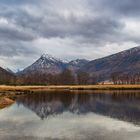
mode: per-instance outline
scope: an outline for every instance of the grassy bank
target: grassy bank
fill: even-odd
[[[2,109],[9,106],[15,102],[14,99],[14,98],[16,94],[17,93],[4,93],[0,94],[0,109]]]
[[[60,86],[7,86],[1,85],[0,88],[0,92],[11,91],[32,91],[45,90],[43,91],[47,90],[45,91],[52,90],[140,90],[140,85],[76,85]]]
[[[2,109],[8,106],[9,106],[14,103],[14,100],[10,99],[6,97],[2,97],[1,99],[0,97],[0,109]]]
[[[30,91],[28,92],[37,91],[42,91],[59,90],[65,90],[76,91],[80,90],[84,92],[84,90],[91,91],[96,90],[94,91],[103,92],[108,92],[108,89],[111,92],[115,93],[120,92],[117,90],[125,91],[127,93],[133,91],[140,93],[140,85],[88,85],[70,86],[11,86],[1,85],[0,88],[0,93],[1,91],[0,98],[0,109],[4,108],[14,103],[16,98],[17,98],[22,95],[25,94],[24,91]]]
[[[0,94],[0,109],[2,109],[11,105],[16,102],[14,101],[20,96],[25,95],[25,93],[23,92],[15,92],[5,91],[1,93]],[[28,93],[27,91],[26,95]]]

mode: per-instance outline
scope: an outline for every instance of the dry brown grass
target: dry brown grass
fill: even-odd
[[[76,93],[78,90],[82,90],[79,92],[86,90],[90,92],[94,90],[100,92],[108,92],[109,90],[109,93],[114,92],[120,92],[117,90],[121,90],[126,91],[126,93],[130,92],[131,91],[139,93],[140,89],[140,85],[78,85],[58,86],[14,86],[0,85],[0,92],[4,93],[5,94],[0,94],[0,109],[4,108],[14,103],[14,98],[18,98],[17,97],[22,95],[23,92],[21,91],[41,91],[58,90],[74,90]]]
[[[67,89],[68,90],[140,90],[140,85],[72,85],[64,86],[66,85],[62,86],[64,85],[60,86],[10,86],[2,85],[1,84],[0,89],[1,92],[6,91],[23,91],[27,90],[31,91],[44,90],[48,91],[46,90],[61,90],[59,89],[63,90]]]
[[[2,109],[8,106],[9,106],[15,102],[13,100],[6,97],[2,97],[1,99],[0,97],[0,109]]]

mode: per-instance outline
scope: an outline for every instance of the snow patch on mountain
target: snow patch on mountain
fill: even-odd
[[[73,60],[69,62],[60,60],[61,59],[56,58],[51,55],[47,54],[43,54],[38,60],[28,67],[21,72],[19,73],[23,74],[22,73],[24,74],[32,72],[47,73],[53,74],[57,74],[61,72],[65,69],[67,68],[68,69],[75,71],[77,70],[86,63],[88,62],[87,60],[83,59],[79,59]]]
[[[52,56],[52,55],[47,54],[43,54],[41,57],[41,59],[45,61],[46,60],[54,62],[60,62],[61,60]]]

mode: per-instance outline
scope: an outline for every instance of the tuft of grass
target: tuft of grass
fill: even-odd
[[[15,102],[13,100],[6,97],[2,97],[4,98],[0,98],[0,109],[2,109],[9,106]]]

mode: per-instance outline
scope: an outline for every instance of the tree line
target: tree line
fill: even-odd
[[[126,74],[119,72],[114,72],[116,73],[112,73],[111,76],[112,82],[115,84],[140,84],[140,73],[134,73],[136,74],[130,73]]]
[[[13,75],[9,77],[6,77],[6,74],[3,78],[2,74],[0,77],[0,84],[17,85],[79,85],[96,84],[98,82],[97,77],[94,75],[92,75],[92,76],[85,72],[79,71],[78,71],[75,73],[74,73],[68,69],[65,69],[64,71],[58,74],[48,74],[44,73],[34,72],[27,74]]]
[[[4,73],[0,71],[0,84],[13,85],[82,85],[97,84],[101,83],[103,80],[103,74],[102,76],[98,76],[94,74],[92,75],[82,71],[78,71],[75,73],[68,69],[65,69],[65,70],[58,74],[50,74],[35,72],[30,73],[26,74],[21,74],[17,75],[6,73],[6,72]],[[114,85],[115,84],[140,84],[140,73],[131,74],[133,73],[125,74],[120,72],[116,72],[111,74],[110,78]]]

